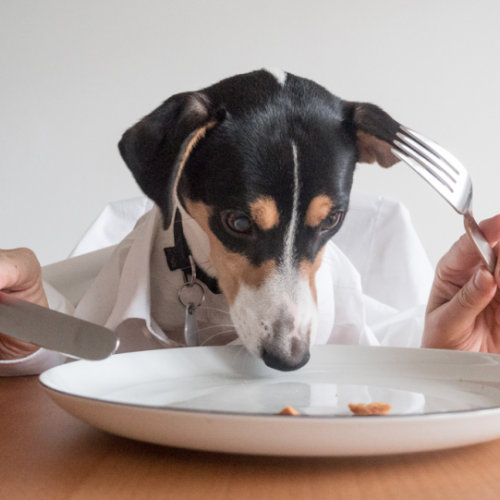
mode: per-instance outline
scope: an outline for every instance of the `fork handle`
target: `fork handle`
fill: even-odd
[[[497,258],[493,250],[473,217],[471,212],[467,211],[464,215],[464,223],[466,231],[471,240],[478,251],[488,270],[493,274],[496,267]]]

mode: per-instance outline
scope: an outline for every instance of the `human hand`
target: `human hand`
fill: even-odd
[[[448,349],[481,352],[500,353],[500,259],[498,260],[494,275],[487,271],[478,253],[467,235],[463,235],[442,258],[438,264],[427,308],[422,347]],[[500,215],[481,222],[480,226],[498,258],[500,245],[496,244],[500,239]]]
[[[34,253],[30,249],[21,248],[12,250],[0,250],[0,291],[33,303],[43,306],[48,307],[48,302],[43,288],[40,264]],[[0,360],[6,360],[17,359],[26,357],[40,348],[32,344],[21,341],[0,333]]]

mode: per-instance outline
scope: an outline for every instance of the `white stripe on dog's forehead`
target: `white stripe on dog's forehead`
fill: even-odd
[[[283,257],[282,270],[286,274],[292,274],[295,245],[295,239],[298,221],[299,183],[299,168],[297,150],[296,144],[292,141],[292,145],[294,168],[294,180],[293,201],[291,219],[286,233]]]
[[[265,68],[265,70],[272,74],[276,79],[281,86],[284,86],[285,84],[286,79],[287,75],[284,71],[278,68]]]

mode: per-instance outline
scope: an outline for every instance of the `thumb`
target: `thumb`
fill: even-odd
[[[473,324],[479,314],[483,311],[493,298],[496,290],[496,283],[494,278],[485,268],[480,268],[450,301],[448,310],[449,318],[448,326],[461,330]]]

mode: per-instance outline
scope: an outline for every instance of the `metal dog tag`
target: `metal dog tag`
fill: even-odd
[[[186,309],[185,323],[184,330],[185,341],[187,346],[190,347],[199,346],[199,330],[197,322],[195,316],[194,312],[196,308],[194,303],[189,303]]]

